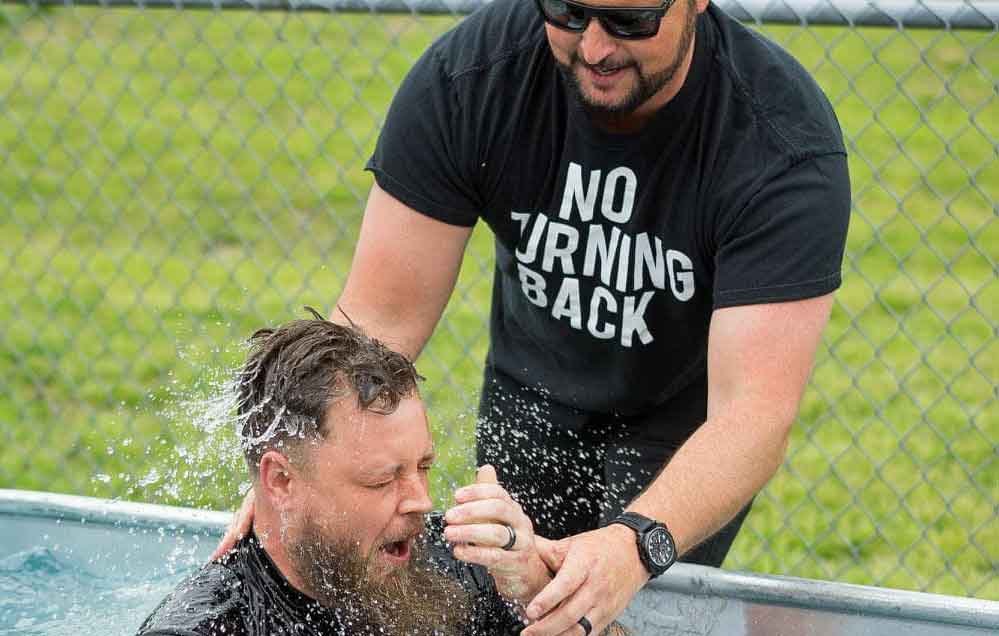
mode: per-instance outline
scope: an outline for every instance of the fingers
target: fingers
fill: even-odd
[[[254,490],[251,489],[244,498],[239,509],[234,516],[228,528],[219,545],[210,557],[212,561],[216,560],[232,549],[241,538],[250,532],[255,510]]]
[[[498,478],[494,467],[488,463],[478,468],[476,475],[476,483],[498,484]]]
[[[541,626],[540,630],[525,631],[523,636],[535,636],[559,634],[572,626],[584,612],[590,609],[595,604],[575,593],[586,583],[587,574],[578,561],[567,560],[551,582],[536,596],[526,610],[527,617],[533,620],[545,618],[537,624]]]
[[[479,499],[498,499],[513,503],[513,500],[509,494],[501,485],[493,483],[476,483],[476,484],[465,486],[455,491],[455,499],[457,503],[463,503]]]
[[[520,558],[512,555],[508,552],[492,547],[487,547],[479,545],[473,545],[463,544],[461,545],[455,545],[453,549],[455,558],[459,560],[484,566],[491,571],[502,566],[510,566],[511,563],[516,564],[520,562]]]
[[[574,598],[552,612],[539,621],[535,622],[521,632],[521,636],[581,636],[586,633],[580,621],[580,617],[585,617],[591,625],[590,635],[595,636],[602,633],[603,623],[602,613],[588,601],[582,599],[578,601]],[[587,610],[581,609],[585,607],[589,608]]]
[[[568,551],[569,542],[565,540],[557,541],[553,541],[535,534],[535,545],[540,557],[547,567],[552,572],[557,572],[561,570]]]
[[[453,545],[466,544],[474,544],[478,546],[497,548],[505,548],[511,550],[521,549],[525,541],[524,533],[518,532],[514,529],[515,542],[510,548],[506,547],[510,540],[510,530],[513,526],[492,523],[488,524],[456,525],[448,525],[443,532],[447,541]]]
[[[457,504],[478,499],[494,498],[516,503],[505,488],[498,482],[496,472],[493,466],[487,464],[482,466],[477,470],[475,483],[455,490],[455,497]]]
[[[598,634],[623,611],[634,595],[647,581],[647,571],[637,558],[637,553],[623,551],[624,547],[633,545],[634,538],[625,532],[618,533],[613,526],[576,535],[558,543],[536,538],[535,543],[538,553],[547,557],[549,566],[558,566],[561,559],[561,567],[553,580],[536,594],[525,611],[527,618],[535,622],[522,632],[522,636],[580,636],[586,631],[578,622],[584,616],[592,627],[592,634]]]

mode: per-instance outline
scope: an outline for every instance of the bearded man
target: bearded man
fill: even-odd
[[[480,470],[479,483],[460,496],[445,537],[442,517],[424,522],[431,509],[427,476],[436,457],[424,407],[415,388],[419,377],[409,360],[353,328],[326,321],[317,319],[295,321],[276,329],[262,329],[252,336],[253,349],[237,378],[239,431],[255,494],[256,512],[251,531],[233,549],[189,578],[167,597],[140,628],[140,635],[221,636],[299,634],[398,635],[402,636],[517,633],[523,626],[513,606],[526,603],[552,578],[537,549],[530,521],[497,483],[491,467]],[[495,580],[484,567],[456,561],[447,538],[472,561],[489,564],[498,576]],[[509,599],[497,592],[497,580]]]

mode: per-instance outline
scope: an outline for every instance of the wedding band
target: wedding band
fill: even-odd
[[[506,528],[509,534],[509,539],[507,543],[501,549],[508,551],[512,549],[516,542],[516,533],[513,527],[508,525],[503,526]]]
[[[592,625],[588,619],[584,616],[578,620],[578,624],[583,628],[584,632],[584,636],[589,636],[592,630]]]

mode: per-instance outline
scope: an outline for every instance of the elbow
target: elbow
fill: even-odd
[[[761,450],[759,457],[766,458],[764,462],[768,480],[779,470],[786,456],[789,447],[793,425],[795,420],[793,416],[776,415],[769,419],[763,427],[759,438],[765,446]]]
[[[795,420],[794,414],[786,417],[777,417],[772,427],[772,431],[773,437],[771,441],[772,447],[774,451],[772,455],[772,463],[770,473],[771,477],[778,471],[786,456],[790,444],[791,434]]]

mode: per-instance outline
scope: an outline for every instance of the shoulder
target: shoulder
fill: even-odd
[[[521,64],[530,64],[539,51],[544,52],[545,39],[541,19],[532,2],[525,0],[493,0],[467,17],[453,29],[443,35],[429,47],[417,65],[434,71],[446,82],[453,83],[499,72]]]
[[[140,627],[138,636],[152,636],[156,635],[237,636],[244,632],[241,616],[242,603],[238,578],[227,566],[214,562],[207,565],[183,582],[168,596],[159,605]]]
[[[841,130],[831,104],[811,74],[788,52],[775,42],[758,32],[743,25],[712,3],[704,15],[714,25],[717,36],[714,59],[716,69],[724,80],[731,83],[733,91],[746,107],[751,108],[765,129],[764,133],[775,137],[775,141],[800,159],[812,155],[831,153],[845,153]]]

